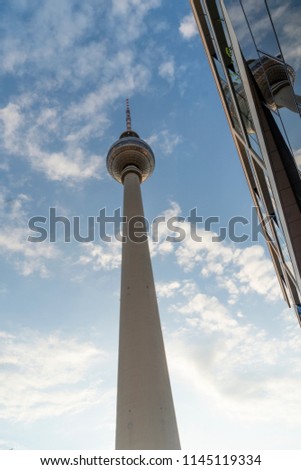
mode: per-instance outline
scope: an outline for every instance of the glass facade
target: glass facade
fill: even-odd
[[[225,6],[228,12],[244,56],[252,70],[252,63],[258,67],[258,72],[261,71],[261,79],[270,97],[269,103],[274,103],[278,88],[271,85],[272,68],[268,71],[265,66],[267,62],[272,60],[282,76],[280,82],[286,81],[290,84],[291,99],[295,108],[295,112],[291,112],[285,107],[271,106],[275,120],[295,159],[296,164],[301,171],[301,159],[300,155],[301,143],[300,121],[301,115],[301,103],[294,91],[301,93],[301,62],[300,57],[301,41],[300,34],[296,35],[296,31],[301,28],[301,6],[300,2],[257,1],[251,2],[247,0],[225,0]]]
[[[301,100],[295,89],[301,90],[301,61],[300,57],[301,44],[296,43],[293,24],[299,17],[301,27],[301,5],[294,2],[234,0],[190,0],[196,20],[216,83],[222,96],[222,101],[247,179],[259,219],[263,221],[263,229],[284,295],[288,292],[288,302],[294,305],[298,320],[301,327],[301,318],[297,311],[297,305],[301,304],[301,184],[300,176],[301,160]]]

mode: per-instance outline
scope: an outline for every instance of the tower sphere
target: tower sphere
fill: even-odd
[[[119,139],[110,148],[107,155],[107,168],[112,177],[119,182],[122,183],[125,175],[128,171],[136,172],[140,177],[141,182],[145,181],[153,172],[155,165],[155,159],[151,148],[144,140],[140,139],[137,133],[131,130],[129,130],[122,133]]]

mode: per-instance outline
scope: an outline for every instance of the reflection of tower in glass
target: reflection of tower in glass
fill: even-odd
[[[289,306],[294,306],[301,327],[301,184],[297,158],[300,139],[298,130],[301,98],[294,91],[295,72],[292,67],[286,64],[281,49],[281,42],[274,25],[269,2],[259,2],[263,19],[271,35],[266,43],[262,40],[252,16],[252,2],[231,1],[231,7],[227,7],[224,0],[190,0],[191,5],[207,56],[222,102],[230,128],[257,212],[283,295]],[[235,31],[231,21],[229,11],[241,22]],[[271,40],[277,47],[277,56],[269,49]],[[252,50],[252,56],[244,57],[243,51]],[[297,114],[283,112],[280,108],[287,108]],[[293,145],[291,139],[293,133],[297,145]],[[241,35],[239,40],[236,31]]]
[[[119,349],[116,442],[116,449],[180,449],[180,445],[166,359],[157,302],[146,230],[140,186],[152,173],[155,165],[154,155],[149,145],[138,136],[131,128],[130,110],[127,102],[127,129],[111,147],[107,156],[107,167],[110,174],[124,186],[124,215],[126,219],[122,249],[122,264],[120,314]]]
[[[300,112],[297,105],[301,106],[301,96],[294,94],[292,86],[295,81],[295,71],[290,65],[279,62],[276,58],[265,57],[255,60],[251,59],[247,61],[248,66],[253,76],[265,103],[269,109],[275,111],[279,108],[287,108],[296,113]],[[232,73],[233,81],[233,85],[235,89],[239,107],[241,111],[244,124],[246,129],[249,134],[255,133],[254,125],[244,89],[240,81],[235,81],[235,73]],[[229,88],[227,83],[223,83],[224,92],[229,96]],[[233,119],[235,119],[235,109],[233,103],[230,109]]]
[[[294,112],[298,112],[297,103],[301,105],[301,96],[294,94],[292,90],[292,86],[295,81],[295,71],[291,66],[269,57],[262,57],[261,59],[255,60],[249,60],[248,63],[250,69],[261,92],[266,103],[273,111],[279,108],[285,107]]]

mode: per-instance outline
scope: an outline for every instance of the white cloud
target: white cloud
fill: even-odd
[[[243,288],[244,292],[253,291],[266,296],[267,299],[276,300],[281,296],[280,289],[276,277],[272,263],[269,259],[267,259],[261,246],[252,246],[240,251],[240,254],[236,261],[236,266],[240,269],[235,275],[235,277]]]
[[[180,290],[181,294],[185,297],[192,297],[198,290],[196,283],[194,281],[187,279],[182,281]]]
[[[169,298],[175,295],[179,289],[181,285],[178,281],[172,281],[166,283],[160,282],[156,283],[156,290],[158,297],[162,297]]]
[[[104,165],[103,158],[98,155],[88,155],[81,149],[75,149],[67,148],[67,152],[49,152],[41,150],[38,146],[29,144],[27,155],[31,163],[34,170],[41,171],[51,180],[55,180],[60,181],[64,180],[73,182],[93,178],[100,179],[100,171]]]
[[[160,64],[159,69],[159,74],[162,78],[166,79],[169,83],[173,83],[175,76],[175,66],[173,58]]]
[[[42,72],[52,70],[52,75],[57,83],[71,76],[75,70],[77,62],[72,60],[77,53],[82,51],[80,46],[74,52],[71,47],[81,40],[95,21],[93,9],[88,3],[80,6],[77,1],[73,2],[69,0],[51,0],[38,5],[25,5],[24,11],[27,15],[26,28],[22,23],[19,15],[13,15],[8,10],[8,18],[3,17],[5,22],[9,18],[14,25],[14,34],[4,23],[5,37],[5,47],[1,50],[3,65],[6,71],[22,74],[25,67],[36,67]]]
[[[58,248],[52,244],[47,242],[39,243],[32,243],[27,240],[29,234],[27,222],[28,222],[26,207],[29,197],[22,193],[11,199],[4,193],[0,193],[1,206],[0,213],[0,222],[3,227],[0,234],[0,254],[5,258],[12,261],[17,270],[24,276],[32,275],[35,271],[42,277],[47,277],[49,273],[47,266],[48,262],[55,259],[59,256],[60,252]]]
[[[219,286],[226,289],[230,296],[229,303],[235,303],[239,295],[249,292],[253,292],[265,296],[266,301],[275,301],[282,298],[280,289],[273,265],[270,259],[266,256],[262,247],[258,245],[244,248],[237,248],[237,245],[229,242],[219,242],[213,241],[214,233],[209,231],[198,230],[197,235],[202,237],[202,241],[195,241],[191,238],[190,227],[187,222],[185,226],[186,237],[183,243],[176,250],[177,261],[187,272],[200,266],[202,277],[214,276]]]
[[[0,142],[3,152],[25,158],[34,170],[41,172],[50,180],[73,182],[102,177],[103,158],[90,151],[90,140],[103,136],[110,123],[107,113],[117,100],[146,89],[151,79],[151,62],[158,58],[146,59],[145,54],[138,49],[135,42],[142,35],[147,33],[146,15],[161,5],[161,0],[151,0],[147,2],[132,0],[115,1],[111,3],[101,0],[96,3],[65,0],[47,0],[33,8],[28,4],[11,7],[26,12],[27,28],[19,24],[19,15],[13,16],[8,9],[2,20],[5,33],[5,44],[0,53],[2,70],[13,73],[17,80],[25,74],[31,79],[31,94],[14,96],[0,112],[0,120],[3,126]],[[106,40],[98,39],[107,33]],[[166,70],[169,79],[172,72]],[[57,99],[63,89],[62,98]]]
[[[112,0],[112,10],[113,14],[130,16],[130,14],[135,13],[140,15],[144,15],[150,10],[157,7],[161,5],[161,0],[151,0],[146,3],[142,0]]]
[[[148,30],[148,25],[145,21],[146,15],[152,10],[158,8],[161,4],[161,0],[150,0],[146,2],[143,0],[112,0],[112,10],[110,11],[110,15],[116,22],[116,26],[115,33],[120,41],[125,44],[135,40]]]
[[[23,120],[23,117],[20,111],[19,105],[13,103],[9,103],[5,108],[0,109],[0,120],[2,121],[3,129],[3,138],[5,147],[11,152],[15,152],[18,148],[18,144],[16,143],[16,139],[17,131]]]
[[[160,214],[158,220],[152,227],[152,236],[149,241],[152,256],[158,255],[175,254],[177,263],[186,273],[198,269],[201,276],[207,278],[212,277],[218,288],[224,289],[229,293],[228,304],[235,304],[241,296],[250,293],[256,293],[264,297],[267,302],[274,302],[283,298],[272,262],[265,254],[263,247],[259,245],[254,245],[242,248],[236,244],[226,240],[217,242],[217,233],[198,228],[196,232],[201,241],[197,241],[191,231],[191,225],[186,221],[178,222],[178,226],[185,231],[185,239],[179,243],[168,241],[167,237],[173,236],[167,222],[170,218],[181,217],[181,208],[176,202],[172,202],[169,209]]]
[[[26,229],[20,228],[5,228],[0,235],[0,252],[3,256],[13,260],[12,262],[19,272],[24,276],[28,276],[36,272],[42,277],[49,277],[49,272],[45,262],[58,258],[59,254],[59,250],[51,244],[45,242],[43,243],[31,243],[27,241],[27,233]]]
[[[189,14],[184,17],[181,21],[179,28],[179,30],[183,38],[187,40],[192,38],[193,37],[198,34],[197,27],[194,18],[192,14]]]
[[[24,157],[29,161],[35,171],[42,171],[50,180],[63,180],[71,182],[100,177],[100,171],[103,165],[103,158],[98,155],[89,155],[80,148],[74,148],[78,142],[67,142],[63,151],[56,152],[44,150],[40,147],[47,145],[49,138],[49,133],[54,133],[58,139],[57,131],[59,120],[56,109],[42,108],[40,112],[34,113],[32,107],[34,101],[35,105],[36,98],[32,97],[33,102],[22,97],[20,97],[17,104],[10,103],[4,108],[0,109],[0,118],[3,128],[3,145],[5,150],[12,154]]]
[[[77,102],[70,105],[64,115],[69,120],[75,122],[84,118],[91,118],[103,113],[107,106],[112,104],[119,98],[124,98],[124,96],[129,96],[134,92],[145,90],[150,80],[150,71],[145,65],[135,63],[135,56],[131,51],[126,50],[122,53],[118,52],[115,56],[110,58],[113,64],[108,64],[108,68],[106,72],[108,80],[106,80],[101,85],[96,87],[93,91],[87,94]]]
[[[156,149],[157,147],[161,151],[166,155],[171,155],[176,147],[182,142],[182,137],[179,135],[173,133],[166,129],[161,131],[153,134],[145,140],[152,146]]]
[[[91,343],[81,341],[75,338],[64,338],[57,333],[45,335],[37,331],[22,330],[18,336],[4,333],[0,336],[1,343],[0,354],[0,375],[2,384],[0,394],[0,415],[2,419],[13,421],[33,421],[44,418],[56,416],[66,413],[76,413],[106,400],[106,394],[101,390],[100,373],[96,381],[92,371],[102,363],[105,358],[105,353]]]
[[[172,242],[166,240],[166,237],[171,234],[167,226],[167,220],[172,217],[176,217],[180,214],[181,210],[179,205],[175,202],[171,202],[170,207],[159,215],[157,221],[151,226],[152,235],[149,239],[149,244],[151,256],[162,255],[166,255],[172,253],[174,249]]]
[[[9,171],[10,168],[8,162],[6,161],[2,161],[0,164],[0,170],[5,171]]]
[[[215,297],[198,292],[190,295],[180,303],[173,305],[173,312],[185,317],[187,325],[170,335],[167,345],[170,369],[179,379],[201,392],[200,399],[211,400],[223,413],[243,421],[268,421],[272,420],[301,425],[300,416],[294,411],[301,406],[301,399],[298,391],[301,384],[300,371],[300,364],[297,358],[301,351],[301,337],[296,322],[284,325],[280,336],[274,336],[267,330],[248,323],[243,315],[232,312]],[[276,318],[281,322],[280,317]]]
[[[223,333],[227,333],[233,329],[238,323],[228,315],[226,307],[223,306],[216,297],[206,295],[201,293],[197,293],[190,298],[183,306],[174,307],[175,310],[183,314],[188,315],[188,321],[193,327],[197,326],[205,332],[222,331]]]
[[[121,242],[120,242],[114,238],[111,242],[106,242],[101,245],[97,245],[93,243],[88,243],[83,245],[83,249],[85,254],[80,256],[77,263],[85,266],[87,265],[91,265],[95,271],[102,270],[110,270],[115,269],[120,267],[121,261]]]

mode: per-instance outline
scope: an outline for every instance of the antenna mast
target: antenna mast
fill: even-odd
[[[127,97],[126,102],[126,127],[127,131],[131,131],[132,130],[131,127],[131,117],[129,104],[129,100]]]

